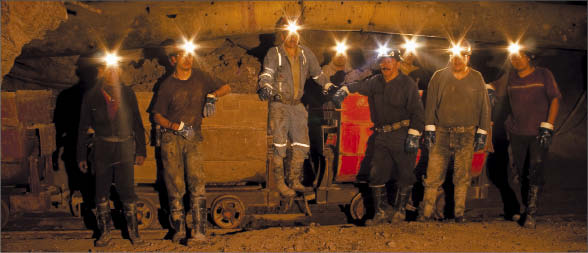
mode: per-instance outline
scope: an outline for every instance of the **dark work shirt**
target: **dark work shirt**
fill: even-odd
[[[206,73],[196,69],[192,69],[191,76],[186,80],[180,80],[171,75],[162,83],[158,91],[155,104],[151,112],[160,114],[169,120],[176,123],[184,122],[185,126],[193,126],[199,139],[201,139],[201,130],[203,108],[206,95],[223,86],[219,81],[213,79]]]
[[[121,89],[120,102],[119,107],[115,113],[114,118],[110,119],[105,98],[101,84],[99,84],[84,94],[80,115],[80,122],[78,131],[77,158],[78,161],[87,161],[87,152],[88,136],[87,132],[89,128],[94,129],[96,137],[111,137],[126,138],[130,136],[134,137],[136,148],[136,155],[146,156],[145,130],[141,119],[135,94],[131,88],[126,86],[122,85]]]
[[[424,126],[424,110],[418,94],[417,87],[414,81],[406,75],[399,73],[399,75],[387,83],[381,73],[367,79],[350,84],[348,88],[351,93],[357,92],[368,97],[368,101],[370,106],[370,112],[372,121],[376,127],[387,125],[404,120],[410,120],[410,128],[423,132]]]
[[[557,86],[557,84],[551,72],[547,68],[536,67],[532,73],[523,78],[519,77],[515,70],[510,73],[507,89],[511,111],[505,123],[506,127],[509,132],[521,135],[533,136],[538,135],[540,123],[547,121],[551,101],[556,98],[561,98],[561,94]]]

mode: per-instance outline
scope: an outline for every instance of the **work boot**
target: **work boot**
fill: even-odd
[[[534,229],[536,228],[535,213],[536,215],[537,205],[537,201],[539,189],[539,186],[531,185],[529,186],[528,195],[528,202],[526,210],[526,216],[525,220],[524,225],[525,228]]]
[[[367,220],[365,223],[366,226],[371,226],[381,224],[388,221],[388,216],[384,209],[384,201],[386,198],[386,188],[383,186],[379,186],[377,187],[370,187],[371,192],[371,196],[374,208],[374,215],[373,219]]]
[[[127,227],[129,238],[132,244],[136,246],[142,246],[146,245],[146,242],[141,239],[139,233],[138,225],[137,214],[136,204],[132,202],[130,203],[126,203],[124,204],[126,223],[127,223]]]
[[[303,192],[301,193],[312,191],[312,189],[304,186],[301,183],[301,173],[303,169],[304,159],[296,159],[295,161],[294,157],[291,166],[289,176],[290,185],[291,189],[292,189],[297,192]]]
[[[465,205],[467,194],[468,186],[467,184],[465,185],[459,185],[455,186],[454,195],[454,200],[455,204],[454,213],[455,221],[458,223],[463,223],[468,221],[464,218],[465,209]]]
[[[170,217],[170,225],[174,230],[174,234],[172,238],[172,242],[176,243],[180,243],[186,236],[185,223],[185,219],[184,215],[183,206],[179,199],[175,199],[170,202],[170,208],[171,212]]]
[[[112,239],[111,234],[110,225],[110,221],[111,217],[109,204],[107,200],[106,202],[102,202],[97,204],[97,223],[100,234],[99,238],[95,242],[95,247],[104,247],[109,246]]]
[[[274,172],[276,183],[277,190],[279,191],[280,195],[287,198],[294,197],[296,194],[296,192],[290,188],[285,184],[284,177],[283,160],[279,160],[281,161],[271,161],[276,164],[274,164]],[[277,159],[283,159],[278,157]]]
[[[406,206],[411,193],[412,193],[412,185],[408,186],[404,186],[396,190],[396,197],[394,203],[394,213],[392,219],[392,223],[396,223],[407,220],[406,219]]]
[[[201,243],[206,242],[207,238],[206,237],[206,225],[207,219],[206,221],[207,213],[206,204],[206,200],[203,196],[202,198],[194,199],[192,201],[192,206],[191,210],[192,218],[192,228],[190,236],[187,240],[187,246],[195,246]]]
[[[419,222],[428,222],[434,220],[432,219],[433,209],[434,207],[436,202],[437,196],[437,188],[435,187],[425,187],[425,190],[423,199],[422,203],[421,203],[423,207],[422,210],[422,215],[420,212],[417,218],[418,223]]]

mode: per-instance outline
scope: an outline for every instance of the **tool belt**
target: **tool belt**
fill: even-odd
[[[382,133],[395,131],[403,127],[408,127],[410,123],[410,120],[401,120],[403,121],[393,123],[388,125],[384,125],[380,127],[376,127],[372,129],[378,133]]]
[[[128,141],[132,139],[134,137],[132,136],[121,137],[117,136],[96,136],[97,139],[102,141],[109,142],[117,143],[122,142]]]

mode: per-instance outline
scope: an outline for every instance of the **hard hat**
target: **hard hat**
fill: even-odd
[[[382,59],[384,58],[388,58],[388,57],[396,59],[398,62],[403,61],[402,54],[400,50],[395,48],[390,49],[388,48],[382,47],[378,50],[378,54],[377,58],[378,62]]]

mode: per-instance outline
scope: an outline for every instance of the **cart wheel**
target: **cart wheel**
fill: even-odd
[[[364,200],[361,193],[357,193],[352,200],[350,206],[350,214],[352,218],[356,221],[362,220],[365,216],[366,212],[364,204]]]
[[[9,210],[8,204],[3,200],[2,199],[1,206],[1,224],[1,228],[4,228],[7,223],[8,223],[8,219],[10,215]]]
[[[228,229],[236,228],[240,226],[243,220],[245,213],[245,209],[243,204],[239,198],[233,195],[223,195],[214,200],[212,204],[212,218],[215,224],[221,228]]]
[[[75,191],[71,196],[69,201],[70,209],[71,212],[74,217],[81,217],[82,212],[82,208],[83,198],[81,192],[77,191]]]
[[[157,211],[154,205],[149,200],[141,198],[139,198],[136,202],[137,214],[138,228],[141,230],[149,228],[153,223],[155,219]]]
[[[445,192],[442,190],[438,190],[438,195],[435,204],[434,214],[433,214],[435,218],[440,220],[445,218],[445,206],[446,205],[445,200]]]

